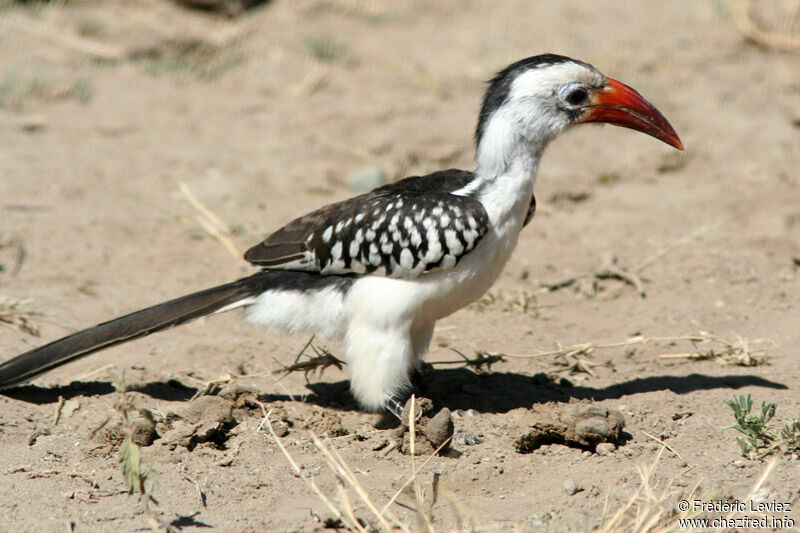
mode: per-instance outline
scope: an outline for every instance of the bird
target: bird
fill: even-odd
[[[164,302],[91,327],[26,352],[0,364],[0,389],[22,384],[48,371],[85,355],[205,316],[243,307],[247,321],[288,334],[312,334],[343,342],[352,395],[366,411],[388,410],[397,414],[419,375],[420,366],[431,341],[436,322],[481,297],[498,278],[516,246],[521,230],[530,222],[535,210],[534,184],[543,153],[551,141],[577,124],[602,123],[638,130],[682,151],[684,145],[666,118],[633,88],[605,75],[586,62],[551,53],[527,57],[505,67],[488,81],[474,134],[475,170],[450,169],[402,179],[358,196],[325,206],[291,221],[248,250],[243,257],[258,270],[247,277]]]

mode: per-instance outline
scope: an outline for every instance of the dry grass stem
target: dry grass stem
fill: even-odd
[[[115,363],[110,363],[103,366],[92,370],[88,372],[81,374],[70,379],[69,382],[80,382],[99,374],[105,371],[116,367]]]
[[[504,354],[496,354],[483,351],[475,351],[475,358],[470,358],[455,348],[451,348],[451,350],[460,356],[464,360],[442,361],[436,361],[428,362],[429,365],[464,365],[472,368],[477,371],[481,371],[485,368],[487,370],[491,370],[491,365],[500,362],[505,362]]]
[[[687,244],[703,235],[716,226],[715,224],[710,224],[701,227],[659,249],[654,253],[631,270],[634,274],[640,274],[648,267],[662,258],[672,251]]]
[[[715,349],[711,347],[704,351],[697,350],[693,352],[663,354],[657,355],[661,359],[714,359],[729,364],[743,366],[756,366],[763,363],[769,355],[763,350],[753,350],[750,345],[757,344],[773,343],[767,339],[756,339],[751,341],[738,335],[736,341],[730,342],[705,332],[700,332],[703,338],[696,343],[714,343],[723,345],[721,349]]]
[[[689,466],[688,462],[670,445],[663,440],[647,432],[642,431],[643,434],[659,443],[674,454],[683,463],[688,466]]]
[[[188,481],[194,486],[202,507],[207,508],[206,494],[201,488],[198,482],[186,474],[184,472],[184,478]]]
[[[241,254],[228,236],[232,233],[231,226],[223,221],[200,202],[193,194],[185,182],[179,182],[179,187],[181,192],[190,204],[198,213],[195,219],[196,223],[207,233],[221,244],[226,250],[237,262],[241,261]]]
[[[60,419],[63,408],[65,401],[63,396],[59,395],[57,404],[55,408],[52,425],[57,426]]]
[[[780,456],[774,456],[767,464],[761,475],[752,486],[747,496],[743,501],[752,501],[777,464],[780,459]],[[734,518],[738,511],[732,511],[726,518]]]
[[[318,347],[312,344],[314,337],[313,335],[298,353],[293,364],[287,366],[277,361],[281,368],[272,372],[272,374],[283,374],[284,377],[289,374],[295,372],[303,372],[306,383],[310,382],[309,376],[321,376],[326,369],[332,366],[342,371],[345,362],[337,358],[324,347]],[[305,352],[309,347],[313,350],[314,356]]]
[[[639,486],[630,498],[610,517],[603,516],[600,526],[597,530],[601,533],[623,531],[634,533],[655,532],[663,532],[677,530],[678,526],[678,521],[671,517],[671,510],[666,502],[674,492],[668,483],[666,487],[659,490],[658,482],[654,480],[656,470],[665,447],[661,447],[654,461],[647,467],[637,466],[637,470],[641,481]],[[665,523],[669,518],[671,523]]]
[[[752,351],[751,344],[773,343],[767,339],[748,340],[737,336],[737,340],[733,342],[727,341],[701,330],[697,335],[670,336],[664,337],[652,337],[636,336],[620,342],[601,344],[588,342],[580,344],[571,345],[560,349],[529,354],[515,354],[503,353],[503,357],[516,358],[534,358],[559,356],[574,357],[581,355],[589,355],[597,350],[663,342],[690,342],[695,345],[705,343],[722,345],[721,349],[710,348],[705,352],[697,351],[689,353],[667,354],[658,355],[659,359],[682,358],[693,358],[716,359],[727,364],[735,364],[743,366],[752,366],[762,363],[768,355],[765,351]]]
[[[568,287],[585,280],[589,280],[587,296],[595,296],[596,281],[603,279],[616,279],[635,288],[641,297],[645,297],[646,293],[640,274],[648,267],[661,259],[674,250],[689,243],[709,231],[715,225],[705,225],[659,249],[632,269],[623,269],[617,266],[617,258],[609,253],[605,254],[599,267],[595,270],[574,275],[555,282],[545,283],[540,283],[543,291],[551,292],[563,288]]]
[[[207,381],[203,380],[187,375],[183,376],[183,377],[200,385],[200,387],[190,400],[190,402],[200,397],[211,393],[223,385],[234,383],[241,380],[263,377],[273,373],[268,371],[265,372],[250,374],[235,375],[229,372],[218,378]]]
[[[381,512],[385,512],[396,500],[406,488],[410,484],[416,479],[418,475],[434,457],[436,457],[439,453],[449,442],[449,440],[443,443],[420,465],[419,469],[416,469],[412,474],[401,486],[384,506]],[[394,446],[390,445],[391,450],[395,449],[398,445],[393,442]]]
[[[628,271],[616,266],[617,258],[607,254],[603,259],[600,266],[595,270],[574,275],[555,282],[545,283],[539,283],[546,291],[551,292],[563,288],[571,286],[582,280],[587,279],[592,280],[591,289],[587,295],[594,296],[595,291],[594,286],[594,280],[615,279],[634,287],[641,297],[645,297],[646,293],[643,282],[636,273]]]
[[[732,16],[734,23],[741,33],[750,41],[763,48],[779,50],[789,52],[800,52],[800,38],[782,34],[760,28],[754,21],[752,15],[752,9],[756,2],[752,0],[741,0],[732,7]]]
[[[425,529],[430,533],[433,533],[433,528],[429,517],[423,510],[423,498],[422,491],[417,478],[416,457],[416,396],[412,394],[409,408],[410,410],[408,419],[409,423],[410,450],[413,484],[413,491],[415,499],[416,511],[421,518],[425,525]]]
[[[10,298],[0,296],[0,324],[15,330],[24,332],[34,336],[39,336],[39,329],[32,318],[38,316],[43,316],[41,312],[34,311],[26,306],[33,300],[28,299],[24,300],[13,300]]]
[[[74,35],[61,28],[53,26],[39,19],[28,19],[15,17],[7,13],[0,20],[0,26],[4,26],[9,29],[27,33],[64,47],[72,49],[98,59],[113,61],[124,59],[126,54],[124,50],[117,46],[101,43],[87,38]]]
[[[349,517],[344,515],[330,499],[321,491],[312,478],[304,476],[302,469],[297,464],[286,449],[281,440],[275,432],[269,419],[271,411],[265,413],[259,429],[265,424],[277,445],[297,476],[305,482],[313,491],[328,507],[337,519],[347,522],[348,527],[358,530],[361,527],[357,520],[352,522]],[[265,406],[262,405],[262,411]]]
[[[291,466],[297,476],[304,480],[334,514],[336,518],[346,523],[348,527],[354,530],[366,532],[367,530],[359,521],[355,515],[347,493],[348,486],[354,489],[360,500],[372,513],[377,518],[380,530],[388,532],[399,529],[406,533],[411,531],[387,509],[379,511],[353,472],[336,450],[329,447],[312,431],[308,431],[315,445],[322,454],[328,466],[336,477],[340,492],[341,508],[322,492],[311,477],[305,476],[301,468],[293,459],[275,432],[269,419],[270,413],[261,402],[257,402],[261,408],[263,417],[257,431],[266,425],[276,443]]]
[[[351,486],[365,505],[373,514],[384,531],[390,531],[395,527],[399,527],[404,531],[410,533],[410,530],[388,510],[382,514],[377,508],[368,495],[363,487],[347,464],[341,457],[335,449],[329,448],[314,432],[309,431],[313,442],[322,453],[328,465],[337,477]],[[391,520],[392,524],[387,521]]]

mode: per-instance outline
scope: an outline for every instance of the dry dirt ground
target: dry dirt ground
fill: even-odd
[[[412,530],[455,530],[566,530],[675,528],[680,498],[795,502],[790,511],[766,514],[800,521],[800,462],[790,453],[773,463],[742,458],[727,401],[739,393],[778,403],[776,427],[800,413],[800,49],[769,39],[760,46],[745,37],[737,2],[718,0],[552,2],[275,0],[231,19],[162,1],[101,2],[7,3],[0,10],[0,291],[6,324],[0,331],[2,358],[119,314],[244,275],[252,270],[221,243],[227,239],[240,252],[299,213],[355,194],[347,180],[365,167],[382,167],[391,179],[447,167],[471,168],[473,125],[486,78],[514,59],[548,51],[577,57],[636,87],[667,115],[687,146],[683,154],[629,129],[586,127],[570,132],[548,149],[535,190],[541,206],[503,275],[484,300],[440,322],[428,361],[451,361],[480,352],[533,355],[583,343],[615,346],[534,357],[509,357],[480,372],[460,365],[436,364],[430,382],[452,409],[477,410],[481,415],[455,418],[456,430],[482,436],[480,445],[454,444],[451,456],[415,459],[383,448],[392,430],[375,429],[376,415],[361,413],[348,395],[345,372],[331,367],[321,376],[271,374],[292,361],[308,339],[280,337],[241,323],[236,312],[200,321],[80,360],[0,397],[0,529],[8,531],[129,531],[166,524],[179,530],[310,531],[336,525],[334,512],[307,484],[312,480],[336,509],[352,511],[369,528],[385,527],[353,487],[355,480],[379,512],[415,471],[422,504],[406,489],[388,511]],[[627,425],[617,448],[604,446],[601,453],[554,443],[521,455],[513,445],[537,420],[559,412],[573,399],[621,411]],[[159,473],[148,512],[129,494],[118,463],[122,398],[153,411],[160,420],[156,442],[141,448],[143,468]],[[798,39],[797,1],[754,5],[755,27]],[[544,284],[596,269],[612,256],[618,268],[641,276],[646,297],[618,279],[584,279],[551,292]],[[353,477],[340,483],[306,428],[313,428],[350,468]],[[216,239],[190,195],[225,222]],[[265,410],[302,475],[296,475],[263,420]],[[734,344],[649,339],[700,335],[703,331]],[[190,398],[206,389],[221,396],[191,413]],[[134,389],[123,398],[111,384],[121,372]],[[217,379],[232,381],[221,390],[206,384]],[[315,341],[337,355],[337,344]],[[648,342],[618,344],[640,335]],[[701,353],[705,358],[661,355]]]

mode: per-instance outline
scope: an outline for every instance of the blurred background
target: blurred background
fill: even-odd
[[[635,87],[662,110],[682,137],[688,150],[680,154],[648,137],[612,127],[580,127],[555,143],[545,158],[537,186],[540,217],[557,217],[526,232],[507,279],[517,281],[524,272],[537,279],[565,269],[580,270],[606,252],[621,256],[637,255],[710,224],[721,254],[748,249],[786,276],[794,276],[793,258],[800,254],[800,219],[797,211],[800,153],[800,3],[795,0],[575,1],[538,2],[457,0],[393,2],[378,0],[185,0],[4,2],[0,11],[0,171],[0,259],[6,266],[0,284],[18,297],[62,294],[69,309],[75,282],[87,292],[133,306],[248,271],[238,252],[300,213],[402,177],[448,167],[472,167],[472,135],[485,81],[509,62],[550,51],[578,58]],[[751,265],[740,252],[713,266],[746,277]],[[207,206],[217,217],[198,222],[198,204]],[[674,276],[676,255],[663,264]],[[168,279],[153,278],[147,271],[169,272]]]
[[[734,438],[719,428],[733,421],[725,404],[733,387],[782,403],[780,416],[795,413],[800,382],[800,136],[800,0],[433,0],[181,0],[68,0],[47,2],[0,0],[0,327],[1,358],[117,315],[248,274],[241,252],[297,215],[396,179],[449,167],[472,168],[474,128],[486,80],[512,61],[546,52],[573,56],[636,88],[667,116],[687,147],[680,153],[643,134],[608,126],[577,127],[548,147],[535,189],[539,208],[502,277],[484,300],[440,322],[429,359],[459,359],[453,351],[528,354],[586,342],[617,342],[633,335],[660,337],[712,332],[739,347],[707,356],[661,360],[659,354],[697,348],[650,345],[606,351],[588,363],[544,358],[509,359],[488,375],[436,371],[433,384],[447,400],[486,411],[471,424],[491,437],[462,460],[435,463],[464,501],[479,493],[485,522],[538,520],[546,529],[581,528],[604,513],[605,487],[626,487],[637,478],[630,461],[655,454],[648,431],[671,442],[692,465],[665,458],[665,470],[690,488],[699,475],[730,495],[733,481],[761,475],[759,463],[743,465]],[[108,367],[126,368],[133,380],[164,385],[180,375],[201,383],[229,373],[263,376],[247,383],[263,393],[309,394],[301,374],[279,380],[270,373],[293,359],[307,339],[288,339],[245,325],[234,312],[134,342],[59,369],[38,381],[45,387],[77,379],[109,381]],[[256,427],[263,413],[254,409],[237,429],[236,462],[217,466],[223,451],[205,449],[189,470],[209,486],[228,487],[223,498],[210,497],[203,519],[217,526],[236,519],[244,530],[287,529],[312,522],[305,501],[310,494]],[[635,439],[613,458],[587,457],[577,450],[532,456],[514,455],[511,442],[525,424],[520,414],[543,398],[596,398],[624,411]],[[73,517],[76,508],[104,528],[116,519],[122,495],[97,505],[61,498],[63,477],[47,482],[18,474],[2,509],[28,526],[42,511],[39,495],[45,486],[59,502],[52,516]],[[94,454],[87,428],[98,425],[115,397],[71,391],[85,407],[50,439],[58,453],[118,479],[115,462]],[[3,475],[20,464],[37,463],[44,447],[28,446],[27,435],[52,418],[53,403],[2,399]],[[380,494],[407,466],[406,458],[379,458],[369,442],[339,440],[348,459],[372,472],[364,481]],[[191,515],[200,503],[172,464],[162,464],[164,505]],[[347,399],[345,375],[330,369],[321,380],[338,382],[315,397],[339,417]],[[568,476],[586,480],[586,491],[566,504],[561,490],[542,491],[529,479],[559,480]],[[609,264],[640,277],[646,297],[622,281],[588,275]],[[772,479],[783,494],[796,494],[796,472],[778,467]],[[368,416],[353,410],[344,425],[360,428]],[[319,458],[299,443],[291,450],[319,466]],[[555,389],[543,374],[568,377],[568,387]],[[167,463],[189,460],[177,453],[155,459]],[[122,529],[135,527],[140,519],[130,512]],[[580,282],[555,288],[556,282],[577,275]],[[265,482],[264,464],[281,474]],[[747,340],[769,340],[750,353]],[[288,509],[284,515],[264,513],[264,508]],[[148,407],[159,400],[139,395]],[[568,515],[572,522],[547,522]]]

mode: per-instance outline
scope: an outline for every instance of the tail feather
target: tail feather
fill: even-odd
[[[59,366],[102,349],[159,331],[215,312],[262,292],[275,283],[268,272],[260,272],[246,278],[167,301],[97,325],[21,354],[12,359],[0,364],[0,389],[20,384]]]

